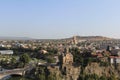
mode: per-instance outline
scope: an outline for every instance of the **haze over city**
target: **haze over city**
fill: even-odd
[[[120,22],[120,9],[119,11],[120,5],[119,6],[120,2],[119,0],[74,0],[76,1],[70,0],[18,0],[1,0],[0,3],[0,36],[6,36],[23,37],[27,37],[43,39],[54,38],[61,38],[70,37],[74,35],[87,36],[99,36],[97,35],[103,36],[116,38],[120,38],[120,30],[119,32],[120,26],[119,20]]]

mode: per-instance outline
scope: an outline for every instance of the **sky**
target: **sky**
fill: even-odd
[[[29,37],[33,38],[46,39],[53,39],[70,37],[75,35],[84,36],[104,36],[114,38],[120,38],[120,0],[0,0],[0,36]]]

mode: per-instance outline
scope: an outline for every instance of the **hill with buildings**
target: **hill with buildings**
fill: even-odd
[[[75,39],[82,40],[112,40],[114,38],[110,38],[101,36],[73,36],[77,38]],[[68,38],[63,39],[65,40],[70,40],[74,38],[72,37]]]

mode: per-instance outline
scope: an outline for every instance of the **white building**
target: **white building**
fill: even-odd
[[[113,64],[118,64],[119,63],[120,65],[120,57],[118,56],[119,57],[115,56],[110,56],[110,63]]]
[[[13,51],[11,50],[0,50],[0,54],[13,54]]]
[[[5,47],[5,45],[1,44],[0,43],[0,47]]]

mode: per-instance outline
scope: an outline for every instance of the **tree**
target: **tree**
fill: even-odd
[[[108,44],[106,51],[110,51],[110,46]]]
[[[48,63],[55,63],[55,59],[51,57],[48,57],[47,60]]]
[[[45,75],[43,74],[37,74],[37,80],[45,80]]]
[[[83,80],[99,80],[99,76],[96,74],[91,74],[89,75],[85,75],[85,79]]]
[[[106,76],[101,76],[99,80],[107,80]]]
[[[49,80],[56,80],[56,76],[52,74],[51,73],[48,77]]]
[[[15,68],[16,67],[16,63],[17,63],[16,59],[13,55],[10,61],[10,66],[11,68]]]
[[[109,80],[117,80],[116,76],[115,75],[111,75],[108,79]]]
[[[21,54],[19,61],[24,63],[24,67],[28,62],[29,64],[30,58],[28,54],[23,54],[22,56]]]
[[[14,57],[12,57],[11,62],[13,65],[16,64],[16,58]]]
[[[36,68],[35,75],[35,80],[46,80],[46,71],[45,73],[46,68],[44,66],[40,66]]]

